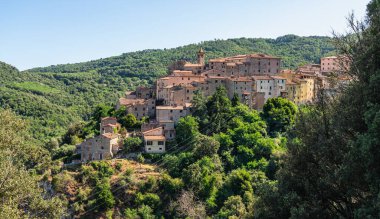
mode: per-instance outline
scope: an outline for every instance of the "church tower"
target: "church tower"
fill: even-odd
[[[201,65],[205,65],[205,53],[203,49],[201,47],[197,54],[197,63]]]

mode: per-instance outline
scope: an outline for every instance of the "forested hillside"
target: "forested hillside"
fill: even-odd
[[[208,41],[197,44],[193,44],[172,49],[154,50],[147,50],[128,53],[118,56],[81,63],[60,65],[41,68],[36,68],[21,72],[5,63],[0,63],[0,105],[4,108],[10,108],[18,114],[32,121],[32,129],[35,137],[44,142],[48,141],[53,137],[62,135],[69,124],[88,119],[94,106],[100,103],[114,104],[124,91],[140,85],[152,84],[157,77],[167,74],[167,69],[170,64],[178,60],[195,61],[197,51],[201,46],[205,49],[207,59],[211,58],[258,52],[283,57],[283,68],[294,68],[300,64],[309,62],[318,63],[321,56],[331,53],[334,49],[331,43],[331,38],[325,37],[300,37],[293,35],[287,35],[276,39],[259,39],[245,38]]]

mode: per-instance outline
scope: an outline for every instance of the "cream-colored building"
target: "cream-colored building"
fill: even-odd
[[[148,130],[142,133],[143,135],[144,146],[145,152],[150,153],[164,153],[165,151],[165,149],[166,139],[164,135],[164,131],[163,127],[160,127],[149,130]]]

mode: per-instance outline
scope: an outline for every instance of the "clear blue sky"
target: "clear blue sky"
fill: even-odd
[[[364,17],[366,5],[370,0],[194,0],[66,0],[0,0],[0,60],[13,65],[22,70],[34,67],[79,62],[118,55],[125,52],[157,48],[170,48],[208,40],[244,37],[259,37],[274,38],[287,34],[294,34],[302,36],[317,35],[330,35],[333,29],[343,33],[346,28],[346,22],[345,17],[353,10],[359,19]]]

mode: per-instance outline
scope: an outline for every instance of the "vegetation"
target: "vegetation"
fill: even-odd
[[[49,184],[46,180],[42,180],[42,174],[48,169],[50,161],[48,152],[34,145],[29,139],[25,122],[9,111],[0,110],[0,198],[0,218],[61,218],[65,210],[63,202],[57,197],[46,198],[47,191],[39,187],[39,182]]]
[[[199,94],[194,98],[192,115],[181,119],[176,128],[177,136],[170,152],[152,161],[139,153],[135,161],[125,160],[97,161],[77,166],[62,166],[61,161],[73,159],[74,144],[91,135],[97,134],[99,117],[117,116],[125,128],[132,129],[142,123],[121,110],[117,111],[110,105],[125,89],[152,82],[155,77],[166,74],[166,66],[177,60],[191,60],[200,45],[208,52],[208,58],[252,52],[261,52],[284,57],[284,67],[293,67],[305,61],[317,62],[320,56],[332,51],[332,47],[327,42],[330,38],[286,36],[275,39],[244,39],[219,40],[167,50],[149,50],[83,63],[37,68],[22,73],[10,66],[0,62],[0,102],[4,108],[8,107],[33,123],[30,131],[23,121],[8,110],[0,110],[0,214],[1,218],[35,217],[56,218],[62,217],[66,206],[73,215],[83,218],[205,218],[209,216],[215,218],[378,218],[380,214],[379,201],[380,161],[380,101],[378,93],[380,83],[379,0],[372,0],[368,6],[368,17],[365,24],[350,21],[354,31],[348,36],[337,37],[336,44],[339,52],[348,56],[352,62],[350,74],[355,79],[333,98],[322,90],[318,95],[317,104],[298,107],[281,97],[268,100],[261,113],[250,109],[235,98],[229,99],[224,88],[220,86],[214,95],[206,98]],[[125,152],[136,151],[142,143],[139,138],[130,138],[124,142]],[[51,183],[55,195],[47,195],[37,182],[48,187]],[[29,137],[29,133],[45,143],[45,150]],[[170,66],[181,66],[181,61]],[[92,112],[88,106],[97,106]]]
[[[377,92],[380,84],[380,64],[379,60],[380,50],[379,38],[380,22],[380,1],[372,0],[367,6],[367,18],[365,23],[356,22],[352,17],[348,20],[351,27],[351,34],[347,36],[340,36],[336,38],[337,48],[352,61],[350,73],[355,79],[347,86],[342,89],[340,95],[333,99],[321,91],[319,100],[315,106],[310,106],[301,110],[296,122],[294,130],[290,132],[288,151],[283,162],[283,166],[278,173],[278,183],[266,185],[262,190],[257,206],[259,218],[378,218],[380,214],[379,202],[380,158],[380,128],[380,100]]]

